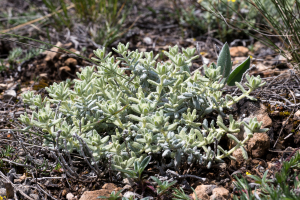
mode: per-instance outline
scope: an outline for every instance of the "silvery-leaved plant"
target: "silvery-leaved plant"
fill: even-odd
[[[22,95],[24,103],[29,104],[32,111],[31,116],[26,113],[20,117],[20,121],[31,127],[41,128],[46,136],[43,144],[53,149],[57,145],[63,151],[75,152],[82,154],[78,137],[82,139],[89,148],[94,158],[94,163],[112,157],[111,162],[115,168],[131,169],[135,162],[140,162],[147,156],[162,158],[157,162],[164,162],[167,167],[178,169],[183,163],[204,165],[209,168],[213,163],[220,162],[226,157],[234,159],[231,155],[236,149],[241,148],[246,159],[247,153],[244,148],[244,144],[257,132],[266,131],[256,119],[250,120],[249,124],[235,121],[231,115],[226,115],[222,110],[230,109],[233,104],[246,97],[252,99],[250,93],[263,85],[261,78],[246,75],[246,88],[240,83],[243,75],[250,65],[250,57],[232,71],[232,64],[228,44],[224,45],[219,55],[217,63],[209,66],[204,66],[204,76],[198,71],[191,75],[190,68],[194,59],[195,50],[191,48],[179,50],[178,46],[170,47],[168,51],[164,51],[165,55],[169,58],[169,62],[157,62],[158,55],[154,56],[153,52],[128,51],[129,45],[119,44],[117,49],[112,49],[121,56],[116,58],[110,53],[105,56],[105,49],[99,49],[93,52],[97,58],[93,58],[95,65],[82,69],[81,73],[77,73],[78,79],[54,84],[47,89],[50,97],[44,98],[31,92]],[[237,145],[231,149],[226,150],[217,144],[224,135],[235,141]],[[223,95],[222,90],[227,85],[232,86],[236,85],[243,93],[239,96]],[[247,136],[243,141],[239,141],[234,135],[240,131],[241,123],[245,124]],[[207,115],[218,114],[217,120],[206,120]],[[130,70],[130,75],[125,75],[125,70]],[[224,119],[228,119],[229,123],[224,124]],[[73,83],[73,89],[69,88]]]

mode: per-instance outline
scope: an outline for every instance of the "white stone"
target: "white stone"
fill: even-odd
[[[151,45],[152,43],[152,39],[149,37],[145,37],[144,39],[143,37],[143,43],[144,41],[147,45]]]
[[[71,193],[68,193],[66,196],[67,200],[72,200],[74,197],[75,196]]]
[[[4,92],[3,99],[7,100],[11,100],[9,99],[13,98],[11,99],[16,98],[17,95],[15,90],[7,90]]]
[[[298,110],[294,115],[294,120],[300,120],[300,110]]]
[[[4,188],[0,188],[0,196],[3,196],[1,197],[6,196],[6,189]]]

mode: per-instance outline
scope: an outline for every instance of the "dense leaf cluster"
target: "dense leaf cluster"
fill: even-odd
[[[46,89],[49,93],[50,98],[44,98],[31,92],[23,95],[24,103],[29,104],[32,111],[32,115],[25,114],[20,117],[20,121],[31,127],[40,127],[47,136],[43,144],[53,149],[56,141],[61,150],[83,154],[82,142],[88,146],[95,162],[112,156],[112,163],[116,168],[127,169],[132,168],[135,161],[140,161],[149,154],[160,157],[164,166],[178,168],[184,162],[205,165],[209,168],[214,162],[221,162],[224,157],[234,158],[229,155],[238,148],[242,149],[246,158],[248,156],[242,145],[252,137],[254,132],[265,131],[256,119],[251,120],[249,124],[244,123],[248,135],[243,141],[239,141],[233,134],[239,132],[241,123],[223,113],[224,108],[230,109],[233,104],[245,97],[253,99],[250,95],[252,91],[263,85],[260,77],[246,76],[247,81],[245,89],[239,82],[243,74],[249,66],[249,58],[231,73],[232,65],[228,47],[226,43],[220,53],[217,65],[204,66],[205,76],[198,71],[191,75],[190,68],[194,59],[195,49],[184,49],[180,52],[178,46],[170,47],[168,52],[164,51],[170,62],[156,62],[158,56],[154,56],[152,52],[128,51],[128,45],[119,44],[114,51],[122,56],[115,59],[110,53],[105,56],[105,49],[95,51],[97,66],[85,67],[78,75],[78,79],[74,80],[73,89],[70,89],[71,81],[56,83]],[[235,83],[242,92],[241,96],[222,95],[222,89],[227,84]],[[229,150],[224,150],[217,142],[226,134],[231,139],[235,140],[237,145]],[[217,120],[208,121],[205,117],[212,113],[218,114]],[[130,76],[125,75],[124,70],[131,70]],[[229,125],[225,125],[223,121],[225,118],[229,119]],[[210,148],[215,145],[215,149]]]

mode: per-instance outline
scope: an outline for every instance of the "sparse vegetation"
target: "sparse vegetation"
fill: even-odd
[[[249,0],[245,1],[231,0],[177,0],[156,2],[128,0],[51,0],[14,2],[0,3],[0,28],[11,33],[15,31],[23,36],[2,33],[0,43],[0,113],[0,190],[4,181],[13,184],[13,193],[20,199],[40,198],[65,199],[70,192],[79,198],[85,192],[93,190],[103,190],[105,195],[94,198],[131,200],[142,199],[164,199],[183,200],[198,199],[203,193],[213,199],[222,190],[227,198],[250,200],[287,199],[295,200],[300,198],[299,166],[300,156],[298,147],[300,143],[299,128],[300,90],[298,72],[293,70],[287,61],[298,67],[300,60],[297,51],[300,43],[298,39],[300,0]],[[258,119],[248,103],[257,100],[255,104],[271,121],[266,127],[260,115]],[[267,147],[265,154],[258,156],[256,146]],[[29,184],[32,190],[24,192],[20,189]],[[12,37],[18,37],[13,46],[9,46]],[[115,189],[103,187],[103,183],[108,183]],[[233,50],[241,49],[245,51],[236,55]],[[210,189],[200,192],[203,185]],[[268,144],[256,144],[266,139]],[[267,46],[263,46],[258,40],[272,48],[276,54]],[[278,57],[281,52],[287,59]],[[40,48],[36,43],[47,45]],[[42,17],[36,22],[27,22]],[[50,50],[37,57],[46,49]],[[250,66],[250,61],[258,66]],[[230,45],[224,41],[233,41]]]

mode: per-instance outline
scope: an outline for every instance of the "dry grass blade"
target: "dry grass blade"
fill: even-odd
[[[7,33],[11,31],[19,29],[23,27],[37,22],[50,17],[56,14],[63,12],[63,9],[61,9],[55,12],[53,12],[45,16],[41,17],[37,19],[32,20],[23,24],[16,26],[12,28],[7,29],[2,31],[1,33]],[[69,6],[68,5],[67,10],[68,10],[74,7],[74,4],[73,4]]]
[[[298,50],[300,45],[299,33],[300,25],[298,9],[300,2],[299,0],[294,0],[294,8],[290,5],[284,0],[271,0],[271,2],[275,7],[280,16],[280,22],[276,19],[270,14],[267,12],[265,6],[261,4],[261,2],[257,0],[248,0],[260,13],[268,23],[269,27],[270,27],[272,32],[276,34],[275,36],[279,38],[284,45],[284,48],[288,50],[292,57],[294,62],[298,63],[300,62],[300,58],[296,50]],[[273,46],[278,46],[270,40]],[[282,51],[283,55],[288,56],[284,51]]]
[[[285,0],[271,0],[269,4],[265,4],[259,0],[247,0],[246,2],[250,4],[258,13],[264,19],[262,23],[253,23],[249,21],[245,18],[241,21],[224,16],[218,9],[219,8],[211,6],[211,10],[206,10],[212,14],[225,22],[228,27],[241,31],[242,31],[260,41],[285,57],[296,67],[298,68],[297,64],[300,63],[300,55],[297,53],[300,47],[300,35],[299,31],[300,29],[299,12],[300,4],[300,0],[289,1]],[[233,11],[238,15],[240,14],[238,10],[234,10],[230,5],[225,3],[226,1],[221,1],[222,5],[227,6],[227,9]],[[274,13],[270,13],[268,6],[273,6],[276,13],[276,16]],[[274,37],[278,38],[283,46],[279,46],[274,40]],[[247,28],[245,28],[241,25],[247,23]]]

